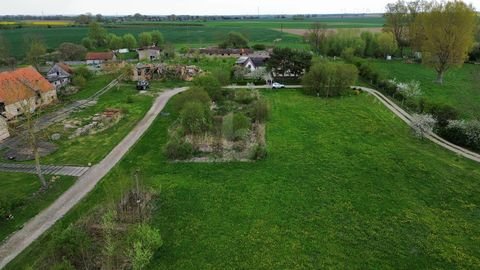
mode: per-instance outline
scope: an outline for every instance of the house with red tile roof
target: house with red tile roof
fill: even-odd
[[[116,59],[116,57],[114,53],[112,52],[88,52],[86,56],[86,61],[88,65],[92,65],[99,64],[109,61],[115,61]]]
[[[57,97],[56,88],[47,80],[33,67],[29,66],[30,67],[20,68],[14,71],[4,72],[0,73],[0,114],[9,119],[10,119],[22,114],[27,109],[33,111],[40,107],[45,106],[57,101]]]

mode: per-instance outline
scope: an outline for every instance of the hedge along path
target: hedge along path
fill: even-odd
[[[52,204],[26,223],[23,228],[11,235],[0,247],[0,269],[4,267],[34,241],[50,228],[70,210],[84,198],[96,185],[123,157],[134,145],[140,139],[163,109],[171,97],[188,89],[188,87],[166,90],[157,98],[152,106],[145,116],[121,142],[98,164],[94,166],[78,179],[73,186],[66,191]]]
[[[389,109],[402,120],[406,123],[411,127],[413,126],[412,120],[412,116],[377,90],[365,87],[357,86],[353,86],[350,88],[360,90],[370,94],[375,97],[379,100]],[[471,151],[454,144],[442,138],[433,132],[430,131],[423,136],[429,140],[442,147],[466,158],[480,163],[480,154]]]

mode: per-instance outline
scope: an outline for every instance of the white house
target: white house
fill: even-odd
[[[265,55],[259,55],[255,56],[242,56],[237,59],[236,64],[242,66],[252,72],[260,68],[265,68],[267,62],[269,58],[269,56]]]
[[[67,64],[63,63],[56,63],[47,73],[46,79],[58,89],[69,84],[71,82],[71,78],[73,73],[73,70]]]
[[[23,68],[19,68],[14,71],[0,73],[0,114],[7,119],[11,119],[23,113],[26,108],[33,111],[40,107],[45,106],[57,101],[56,88],[41,75],[36,69],[31,66]]]

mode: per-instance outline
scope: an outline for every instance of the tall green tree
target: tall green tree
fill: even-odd
[[[107,30],[100,25],[100,24],[96,22],[93,22],[89,24],[89,29],[88,36],[90,39],[94,41],[96,47],[102,47],[106,45],[107,41]]]
[[[151,46],[153,42],[152,38],[152,34],[149,32],[143,32],[139,34],[138,38],[138,42],[140,47],[144,47]]]
[[[28,63],[33,65],[38,71],[39,67],[39,66],[43,58],[42,58],[46,53],[46,46],[42,40],[38,38],[34,37],[30,38],[27,38],[26,42],[28,43],[28,47],[26,55],[26,59]]]
[[[122,37],[123,41],[123,47],[130,49],[134,49],[137,45],[137,41],[135,37],[131,34],[126,34]]]
[[[467,58],[470,50],[473,46],[477,20],[477,16],[472,6],[459,1],[454,2],[440,3],[435,5],[432,10],[423,16],[422,21],[425,39],[422,43],[422,59],[425,64],[434,68],[437,73],[437,82],[442,84],[445,72],[451,68],[461,66]]]
[[[358,76],[358,72],[357,67],[351,64],[347,64],[328,62],[322,62],[324,61],[315,63],[302,79],[302,83],[304,86],[304,90],[306,94],[325,97],[339,96],[350,86],[355,82]]]
[[[122,48],[123,44],[123,39],[120,37],[114,34],[109,34],[108,44],[108,48],[112,50],[117,50]]]
[[[376,41],[378,54],[383,56],[384,57],[385,57],[392,54],[396,51],[398,47],[397,46],[396,40],[392,32],[384,32],[377,35],[376,36]]]
[[[156,46],[160,46],[164,43],[164,39],[163,35],[160,31],[156,30],[155,30],[151,32],[152,40],[152,41]]]
[[[60,56],[62,60],[70,61],[79,60],[83,60],[87,51],[87,50],[84,46],[66,42],[61,44],[58,48],[59,53],[60,51]]]
[[[273,72],[275,76],[284,77],[288,75],[294,78],[298,78],[306,71],[307,71],[311,64],[312,55],[306,51],[302,51],[296,50],[289,48],[280,48],[276,47],[273,51],[267,64],[267,69]]]
[[[225,39],[219,46],[219,47],[224,48],[248,48],[248,46],[249,40],[242,34],[238,32],[230,32]]]

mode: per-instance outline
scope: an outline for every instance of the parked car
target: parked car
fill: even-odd
[[[139,80],[137,83],[137,90],[147,90],[149,87],[149,82],[146,80]]]
[[[272,89],[280,89],[285,88],[285,85],[275,82],[272,84]]]

